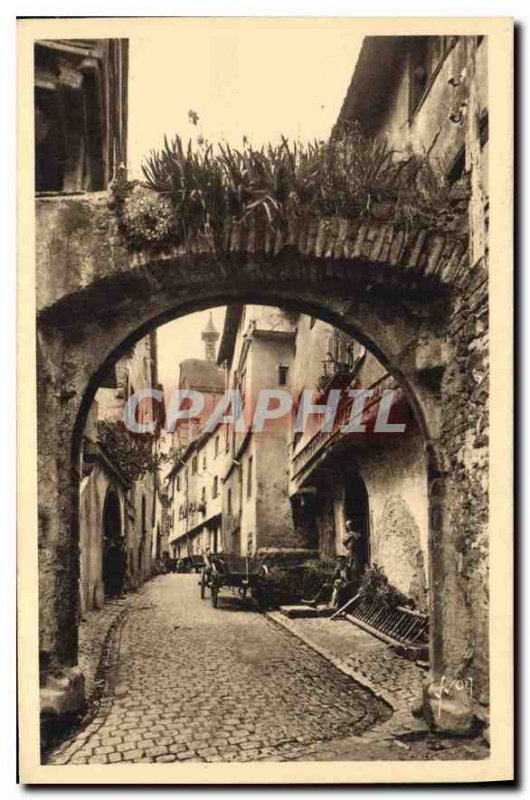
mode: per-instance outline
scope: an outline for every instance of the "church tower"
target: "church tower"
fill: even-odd
[[[215,362],[216,356],[216,343],[220,335],[216,329],[213,322],[212,313],[210,312],[209,320],[205,328],[202,332],[201,337],[205,344],[205,357],[207,362]]]

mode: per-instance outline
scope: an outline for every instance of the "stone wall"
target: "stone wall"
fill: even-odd
[[[331,556],[335,555],[337,551],[336,517],[336,496],[331,482],[324,491],[320,491],[318,496],[317,523],[319,534],[319,549],[323,556]]]
[[[128,589],[137,589],[147,580],[151,577],[152,569],[153,528],[155,520],[155,506],[156,500],[155,481],[151,474],[147,473],[139,480],[134,482],[132,489],[131,502],[131,511],[128,528],[126,532],[127,558],[127,567],[126,584]]]
[[[361,475],[368,491],[370,526],[370,561],[383,568],[391,583],[416,602],[422,610],[427,611],[428,562],[428,496],[427,463],[421,435],[413,420],[406,422],[407,427],[404,433],[377,447],[366,448],[356,453]]]
[[[489,680],[488,637],[488,501],[489,371],[487,270],[485,263],[481,262],[470,272],[466,281],[454,298],[448,337],[453,352],[441,384],[443,415],[441,443],[447,460],[447,487],[446,502],[451,535],[444,548],[445,558],[451,560],[455,593],[464,599],[459,615],[450,620],[455,647],[462,647],[465,671],[472,676],[478,697],[487,700]]]
[[[109,477],[100,463],[95,463],[90,475],[82,480],[80,490],[80,612],[82,617],[89,610],[100,607],[105,599],[102,572],[103,544],[103,512],[106,494],[111,482]],[[123,508],[123,497],[120,497],[121,503]]]

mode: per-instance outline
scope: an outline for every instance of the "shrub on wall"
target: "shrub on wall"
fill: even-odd
[[[414,606],[414,602],[389,582],[388,578],[381,567],[376,564],[373,564],[365,568],[361,580],[359,594],[360,597],[383,606],[390,610],[399,606]]]
[[[147,434],[132,434],[126,427],[122,421],[115,422],[101,419],[97,424],[97,431],[98,443],[128,481],[133,482],[140,479],[145,473],[158,470],[160,459],[153,451],[153,437]]]
[[[130,246],[159,248],[188,241],[191,237],[206,236],[215,244],[219,241],[225,221],[232,220],[244,224],[249,220],[276,229],[294,217],[379,219],[407,227],[414,226],[464,235],[469,190],[466,182],[451,186],[428,158],[395,152],[384,139],[373,140],[363,135],[357,124],[344,122],[337,126],[329,140],[306,143],[290,142],[284,137],[279,144],[253,148],[246,139],[241,150],[220,143],[215,147],[201,139],[195,147],[190,140],[186,148],[178,134],[171,142],[165,137],[163,148],[151,153],[142,166],[145,180],[143,184],[116,181],[115,204],[123,234]]]

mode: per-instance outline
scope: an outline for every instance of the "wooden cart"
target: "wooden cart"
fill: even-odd
[[[201,591],[201,598],[205,599],[207,590],[210,591],[213,608],[217,608],[219,591],[225,587],[230,587],[246,600],[249,589],[254,594],[260,583],[267,577],[268,569],[261,558],[222,553],[223,554],[209,554],[205,559],[205,565],[202,571],[200,583]]]

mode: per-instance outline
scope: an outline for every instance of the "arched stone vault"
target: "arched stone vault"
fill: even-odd
[[[111,364],[147,331],[178,316],[212,306],[234,303],[272,304],[319,316],[364,342],[405,389],[424,436],[436,498],[436,513],[431,513],[430,549],[431,621],[431,677],[461,673],[464,654],[470,651],[465,605],[458,583],[450,546],[455,534],[450,528],[444,502],[450,473],[442,433],[444,422],[443,374],[452,352],[450,326],[455,286],[466,279],[466,250],[461,243],[422,231],[402,232],[388,224],[335,221],[295,221],[288,230],[273,237],[269,232],[227,223],[222,245],[203,240],[164,254],[127,252],[104,194],[82,198],[45,199],[38,202],[37,222],[39,477],[41,653],[45,671],[64,670],[77,664],[78,498],[79,444],[87,413],[100,380]],[[455,631],[454,619],[463,620]]]

